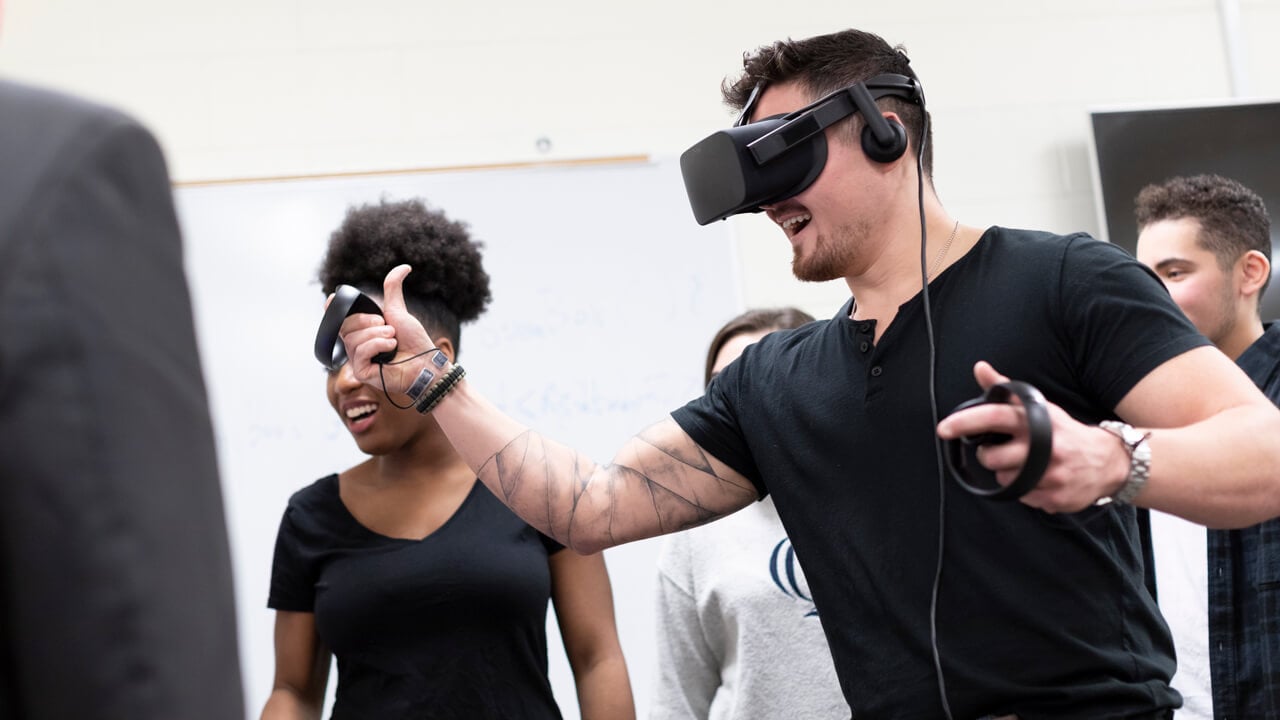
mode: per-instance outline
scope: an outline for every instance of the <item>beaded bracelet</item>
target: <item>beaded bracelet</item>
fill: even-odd
[[[417,403],[415,407],[420,414],[429,414],[457,384],[465,375],[465,369],[461,366],[455,364],[442,378],[425,393]]]

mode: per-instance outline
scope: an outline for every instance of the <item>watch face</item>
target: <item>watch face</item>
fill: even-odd
[[[1145,434],[1128,424],[1116,421],[1104,421],[1101,425],[1105,428],[1113,431],[1117,433],[1124,444],[1132,448],[1142,442],[1146,438]]]

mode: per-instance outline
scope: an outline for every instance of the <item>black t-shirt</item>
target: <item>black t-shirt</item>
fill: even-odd
[[[547,675],[546,614],[550,591],[548,555],[563,549],[512,514],[478,481],[452,518],[428,537],[418,541],[385,537],[362,526],[340,501],[338,475],[331,475],[292,495],[284,514],[277,538],[268,606],[277,610],[315,612],[318,636],[338,659],[338,684],[332,718],[410,718],[559,720],[560,716]]]
[[[955,718],[1016,713],[1023,718],[1104,718],[1177,706],[1181,699],[1167,684],[1175,666],[1168,629],[1143,585],[1133,508],[1112,504],[1068,516],[1053,516],[1020,504],[979,499],[938,474],[929,395],[929,349],[920,295],[906,302],[876,344],[873,321],[852,321],[849,303],[831,320],[768,335],[714,379],[706,394],[672,415],[699,445],[771,493],[809,580],[854,717],[936,719],[942,715],[930,641],[930,601],[938,550],[939,486],[945,489],[945,558],[937,609],[938,647]],[[982,392],[971,374],[975,361],[988,360],[1003,374],[1032,384],[1083,423],[1104,420],[1133,385],[1165,360],[1208,342],[1185,319],[1155,276],[1120,249],[1079,234],[1068,238],[992,227],[969,253],[931,283],[930,294],[936,339],[938,408],[941,415]]]

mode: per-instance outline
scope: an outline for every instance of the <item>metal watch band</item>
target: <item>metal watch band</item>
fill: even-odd
[[[1145,485],[1150,475],[1151,450],[1147,441],[1148,435],[1123,422],[1108,420],[1100,423],[1100,427],[1117,436],[1121,441],[1130,456],[1130,471],[1123,485],[1110,497],[1114,502],[1127,504],[1133,501]]]

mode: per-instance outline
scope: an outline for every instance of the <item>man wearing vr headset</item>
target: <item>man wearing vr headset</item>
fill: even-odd
[[[1132,504],[1154,507],[1218,527],[1247,525],[1280,514],[1280,412],[1188,323],[1154,276],[1121,250],[1088,237],[965,227],[947,214],[932,189],[924,97],[904,55],[874,35],[853,30],[765,47],[747,58],[744,76],[725,91],[732,104],[746,107],[742,125],[696,144],[681,162],[695,215],[701,223],[757,208],[778,224],[793,247],[795,274],[806,280],[846,279],[852,296],[830,321],[769,335],[723,371],[701,396],[628,441],[609,465],[598,464],[502,415],[466,380],[450,386],[432,413],[460,453],[494,493],[537,529],[584,553],[705,523],[770,493],[805,568],[848,702],[857,718],[1169,718],[1181,699],[1168,685],[1175,664],[1168,630],[1144,587]],[[945,410],[1006,379],[1002,373],[1037,386],[1049,400],[1053,454],[1039,484],[1016,503],[995,502],[966,491],[944,474],[937,440],[997,432],[1013,438],[980,449],[979,460],[1007,485],[1029,457],[1028,429],[1017,404],[984,404],[936,421]],[[383,383],[370,358],[395,348],[403,359],[432,347],[425,330],[404,311],[400,286],[409,269],[402,265],[386,277],[384,317],[353,314],[342,327],[355,372],[365,383]],[[425,367],[417,360],[381,368],[389,392],[410,390]]]

